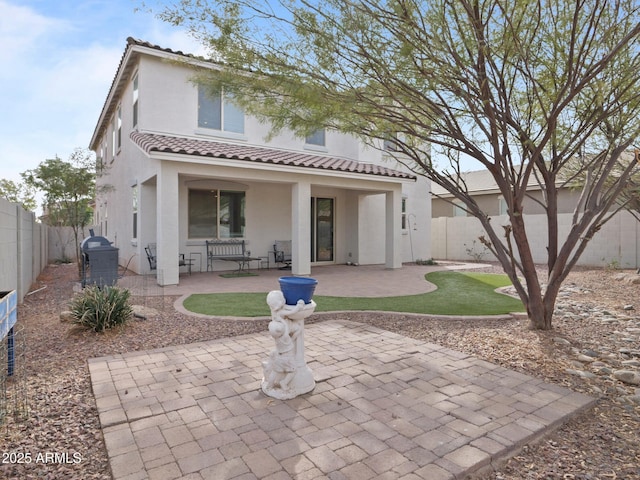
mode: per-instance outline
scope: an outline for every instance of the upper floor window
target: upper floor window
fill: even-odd
[[[499,200],[499,207],[498,205],[499,215],[507,215],[508,213],[508,207],[507,203],[503,197],[499,197],[498,202]]]
[[[453,215],[457,217],[462,216],[466,217],[467,216],[467,212],[463,204],[457,202],[453,204]]]
[[[306,137],[305,142],[306,144],[311,145],[321,146],[325,146],[325,129],[319,129],[314,132]]]
[[[97,166],[101,167],[99,172],[106,166],[105,164],[107,157],[106,144],[103,140],[101,146],[100,144],[99,152],[99,156],[96,160]]]
[[[113,149],[114,157],[116,153],[117,153],[121,146],[122,136],[122,125],[121,108],[122,107],[118,106],[116,113],[114,117],[113,128]]]
[[[132,90],[133,88],[133,95],[132,99],[133,105],[133,127],[136,127],[138,123],[138,98],[139,94],[138,85],[138,76],[137,74],[134,76]]]
[[[387,136],[383,141],[383,149],[386,151],[390,151],[390,152],[399,150],[398,149],[397,138],[397,134],[395,133],[391,133],[387,135]]]
[[[113,155],[109,158],[109,139],[108,134],[105,134],[102,141],[102,145],[101,149],[103,161],[106,166],[106,162],[108,161],[112,162],[114,158]]]
[[[244,133],[244,114],[242,110],[234,104],[229,95],[224,95],[223,91],[212,95],[204,86],[198,86],[198,127],[212,129],[240,134]]]

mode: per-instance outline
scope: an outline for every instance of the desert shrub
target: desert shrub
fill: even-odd
[[[437,262],[432,258],[430,259],[416,259],[415,262],[418,265],[437,265]]]
[[[102,332],[115,326],[124,324],[132,317],[132,309],[129,303],[130,294],[129,290],[113,286],[107,286],[100,288],[97,286],[89,286],[84,289],[82,293],[73,299],[70,308],[73,323],[79,324],[96,332]]]

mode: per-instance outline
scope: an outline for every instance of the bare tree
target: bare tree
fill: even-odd
[[[159,14],[166,21],[185,26],[210,49],[211,59],[219,62],[219,72],[199,72],[193,80],[230,94],[244,110],[272,123],[275,131],[288,127],[302,136],[324,126],[368,139],[385,138],[394,141],[398,160],[452,194],[485,227],[484,241],[503,266],[526,307],[533,329],[550,329],[558,290],[589,242],[603,224],[636,164],[621,156],[637,138],[640,131],[639,46],[639,6],[636,0],[521,1],[489,0],[341,0],[307,1],[220,0],[213,2],[185,0]],[[588,149],[592,160],[586,163],[580,207],[576,209],[569,233],[560,237],[557,216],[557,183],[571,158]],[[548,249],[547,278],[538,278],[527,232],[523,204],[531,178],[540,184],[547,221]],[[490,217],[479,207],[464,180],[463,160],[490,171],[508,207],[509,226],[492,225]],[[618,168],[618,182],[608,183],[604,180]]]

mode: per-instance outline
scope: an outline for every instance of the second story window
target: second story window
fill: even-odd
[[[306,137],[305,142],[308,145],[325,146],[325,129],[319,129],[314,132]]]
[[[236,133],[244,134],[244,114],[240,108],[235,105],[229,96],[225,96],[223,91],[213,95],[204,87],[198,86],[198,127]]]
[[[394,133],[390,133],[383,141],[383,149],[386,151],[390,151],[390,152],[399,150],[398,149],[398,139],[397,134]]]
[[[499,197],[498,202],[499,202],[498,207],[498,214],[501,215],[507,215],[508,213],[508,207],[507,203],[503,197]]]
[[[453,205],[453,216],[458,217],[465,217],[467,216],[467,212],[464,206],[461,202],[455,202]]]
[[[121,146],[122,134],[122,127],[121,108],[122,107],[118,106],[116,113],[114,117],[113,128],[113,150],[114,156],[117,154]]]
[[[136,74],[133,80],[133,96],[132,100],[133,104],[133,127],[136,127],[138,123],[138,97],[139,93],[138,88],[138,75]]]

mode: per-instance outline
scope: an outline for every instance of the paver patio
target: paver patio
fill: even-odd
[[[265,333],[91,359],[89,368],[114,480],[155,479],[305,479],[324,478],[371,479],[375,478],[444,480],[459,479],[517,451],[524,444],[550,431],[578,412],[591,406],[596,399],[434,344],[426,343],[366,325],[344,321],[327,321],[306,326],[306,358],[318,385],[311,393],[284,402],[266,396],[260,391],[261,363],[273,347],[272,338]]]

